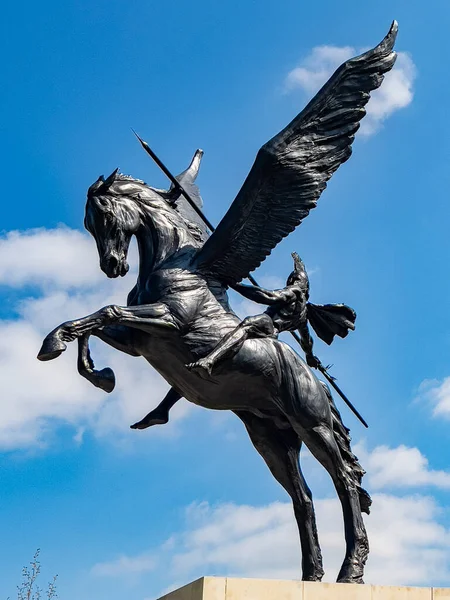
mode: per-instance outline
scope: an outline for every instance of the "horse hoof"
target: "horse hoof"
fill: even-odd
[[[94,385],[107,393],[110,393],[114,390],[116,381],[114,372],[111,368],[108,367],[96,372],[93,381]]]
[[[360,584],[364,584],[363,577],[357,578],[347,577],[349,578],[341,578],[337,580],[337,583],[341,583]]]
[[[349,574],[339,575],[336,583],[364,584],[363,578],[363,574],[352,573],[347,573]]]
[[[37,358],[41,361],[47,361],[52,360],[56,358],[66,350],[67,346],[64,342],[57,337],[53,336],[49,337],[46,337],[38,354]]]
[[[302,578],[303,581],[316,582],[321,582],[324,575],[324,573],[323,569],[318,569],[308,572],[304,572]]]
[[[138,422],[130,426],[131,429],[138,430],[143,430],[147,428],[152,426],[157,425],[167,424],[169,419],[163,416],[155,416],[150,418],[145,418]]]

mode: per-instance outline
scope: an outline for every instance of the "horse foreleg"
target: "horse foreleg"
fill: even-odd
[[[299,463],[299,455],[302,442],[292,428],[279,429],[270,418],[263,419],[248,412],[236,411],[236,415],[243,421],[252,442],[254,446],[266,463],[275,478],[289,494],[293,502],[294,514],[298,525],[302,551],[302,579],[308,581],[321,581],[324,573],[322,563],[322,557],[317,532],[312,496],[301,471]]]
[[[177,328],[166,306],[162,304],[153,304],[134,307],[123,307],[112,305],[105,307],[93,314],[77,320],[65,322],[54,330],[45,338],[38,356],[39,360],[50,360],[58,357],[66,348],[65,344],[101,328],[112,325],[126,325],[132,328],[136,328],[149,333],[159,333],[163,330],[173,329]],[[132,344],[129,349],[134,350]]]
[[[99,330],[93,330],[89,334],[85,334],[78,338],[78,361],[77,363],[79,374],[84,377],[95,386],[100,388],[108,393],[112,392],[115,386],[115,376],[113,370],[107,367],[99,371],[95,369],[95,365],[91,356],[89,345],[89,339],[91,335],[95,335],[114,348],[134,356],[139,356],[139,354],[131,348],[131,338],[132,330],[124,326],[110,326]]]
[[[327,470],[332,478],[341,503],[343,512],[346,543],[346,555],[338,576],[337,581],[341,583],[363,583],[364,566],[368,556],[369,550],[368,539],[362,516],[358,488],[352,480],[334,437],[333,430],[325,424],[305,431],[303,437],[311,452]]]
[[[115,386],[115,376],[113,370],[108,367],[96,371],[94,363],[91,357],[89,346],[89,340],[90,334],[85,334],[78,339],[78,360],[77,364],[79,374],[84,377],[95,386],[100,388],[108,393],[112,392]]]

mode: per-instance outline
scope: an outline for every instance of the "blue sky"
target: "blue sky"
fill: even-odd
[[[94,242],[82,232],[85,190],[101,174],[119,168],[158,187],[168,184],[140,149],[129,128],[134,126],[175,172],[183,170],[197,146],[206,151],[199,180],[208,217],[218,223],[245,178],[258,148],[297,114],[338,59],[379,42],[395,17],[400,23],[398,68],[371,105],[366,127],[356,141],[353,158],[336,173],[318,206],[297,232],[283,242],[261,268],[258,277],[269,285],[283,281],[291,269],[290,252],[297,249],[311,271],[312,299],[317,302],[348,302],[358,313],[356,333],[329,348],[317,341],[317,354],[333,368],[342,386],[371,425],[366,432],[341,404],[374,497],[374,513],[366,519],[372,543],[368,582],[450,586],[449,443],[450,407],[450,284],[447,275],[450,211],[448,203],[450,132],[446,51],[450,21],[448,3],[438,1],[428,12],[423,4],[394,0],[369,3],[236,1],[160,2],[10,2],[2,11],[3,92],[0,97],[3,206],[0,247],[0,426],[1,504],[0,593],[13,596],[22,565],[41,547],[44,579],[59,573],[59,596],[66,600],[152,600],[169,588],[204,574],[293,577],[299,574],[299,549],[289,504],[247,439],[242,427],[231,415],[208,412],[181,401],[169,426],[137,433],[127,427],[161,399],[167,386],[143,361],[120,355],[98,343],[93,346],[98,363],[115,367],[118,389],[109,397],[77,376],[73,349],[52,364],[35,361],[42,336],[61,321],[83,315],[113,301],[124,304],[134,273],[119,282],[107,280],[98,268]],[[334,578],[343,555],[340,514],[327,476],[306,454],[304,467],[316,499],[328,581]],[[237,300],[237,310],[253,309]]]

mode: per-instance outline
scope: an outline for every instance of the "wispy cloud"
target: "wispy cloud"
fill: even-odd
[[[394,69],[387,74],[381,87],[373,92],[367,107],[367,114],[361,123],[360,134],[368,136],[378,132],[384,121],[396,111],[406,107],[412,102],[414,95],[413,85],[417,74],[417,70],[410,54],[406,52],[399,52]],[[298,66],[289,72],[285,79],[284,85],[287,92],[300,90],[311,96],[315,94],[341,64],[362,51],[349,46],[342,47],[334,46],[317,46],[301,62]]]
[[[433,379],[425,379],[418,388],[417,399],[424,401],[430,405],[432,409],[432,413],[434,417],[440,417],[446,419],[450,419],[450,377],[447,377],[441,380]]]
[[[450,472],[439,470],[434,470],[430,468],[428,459],[415,447],[408,447],[403,445],[393,448],[383,445],[377,447],[371,452],[367,451],[365,444],[359,444],[355,446],[355,450],[367,471],[366,479],[370,488],[375,489],[409,488],[429,486],[444,489],[450,489]]]
[[[180,581],[194,578],[206,571],[241,577],[298,578],[300,570],[300,551],[297,531],[290,503],[273,503],[263,507],[229,504],[212,507],[206,504],[194,505],[187,512],[187,521],[191,527],[178,540],[178,551],[172,559],[173,577]],[[440,510],[433,499],[425,496],[401,497],[385,494],[375,494],[372,514],[366,520],[371,547],[365,580],[370,583],[424,585],[437,581],[450,581],[449,565],[450,561],[449,533],[438,521]],[[322,499],[316,501],[317,518],[325,565],[326,581],[334,581],[345,553],[341,509],[336,499]]]
[[[129,425],[144,415],[161,400],[168,388],[166,382],[142,359],[130,357],[92,339],[93,355],[98,367],[111,366],[117,374],[117,388],[110,396],[93,387],[78,375],[76,367],[76,344],[69,345],[68,351],[56,361],[41,364],[36,357],[44,336],[61,322],[88,314],[110,303],[124,304],[129,290],[134,284],[133,272],[129,277],[111,282],[100,271],[94,242],[81,232],[62,227],[52,230],[44,229],[11,233],[0,241],[0,285],[32,290],[34,294],[19,302],[15,309],[18,318],[0,321],[0,447],[6,449],[22,448],[45,445],[51,441],[53,432],[61,423],[72,425],[75,433],[74,443],[82,442],[82,432],[89,430],[98,435],[128,431]],[[180,402],[174,409],[172,422],[184,416],[189,411],[190,403]],[[161,428],[155,428],[153,435],[168,434],[174,429],[170,424]]]
[[[131,556],[122,555],[115,559],[108,562],[98,563],[92,567],[91,572],[94,576],[119,577],[130,575],[138,575],[152,571],[155,569],[157,562],[154,556],[146,553],[144,553],[139,555],[130,557]]]
[[[152,556],[157,556],[159,565],[163,564],[170,584],[163,589],[165,593],[199,577],[219,573],[223,576],[286,579],[298,579],[301,571],[301,554],[297,528],[290,503],[276,502],[263,506],[241,505],[233,503],[212,506],[207,503],[193,504],[186,509],[184,529],[171,537],[171,542],[142,555],[127,557],[96,565],[93,569],[94,574],[112,577],[120,575],[141,574],[154,569]],[[426,585],[450,583],[450,533],[439,521],[441,511],[433,497],[419,495],[402,497],[378,493],[373,496],[373,513],[365,519],[371,548],[365,579],[367,583],[386,585]],[[317,499],[315,503],[320,540],[324,559],[325,581],[335,581],[345,553],[341,508],[337,499]]]
[[[286,91],[291,91],[296,89],[300,89],[311,95],[315,94],[320,88],[340,65],[355,55],[355,49],[349,46],[342,47],[323,45],[314,47],[308,55],[301,61],[299,65],[289,72],[285,80],[285,87]]]
[[[21,232],[17,231],[10,231],[4,238],[0,239],[0,284],[12,287],[19,287],[27,285],[52,286],[62,289],[75,287],[96,285],[102,282],[103,276],[98,267],[98,260],[94,250],[92,241],[82,232],[61,226],[55,229],[34,229]]]
[[[213,506],[206,502],[193,503],[185,509],[185,523],[181,531],[176,532],[162,545],[149,551],[145,556],[157,556],[160,563],[164,565],[172,584],[163,591],[169,591],[201,576],[219,573],[224,576],[296,579],[300,573],[300,548],[297,528],[290,502],[275,502],[260,506],[224,503]],[[366,582],[385,585],[450,585],[450,531],[441,523],[442,511],[434,497],[420,493],[413,495],[397,495],[391,491],[378,492],[373,495],[372,513],[365,518],[371,549],[365,577]],[[414,487],[418,490],[431,485],[442,488],[449,488],[449,474],[430,469],[427,458],[417,449],[400,446],[395,448],[377,447],[370,453],[362,443],[356,447],[370,473],[365,483],[377,490]],[[336,497],[315,499],[319,536],[324,558],[326,581],[334,581],[345,553],[341,508]]]

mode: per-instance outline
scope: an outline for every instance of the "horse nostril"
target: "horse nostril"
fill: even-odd
[[[115,270],[117,268],[118,264],[118,259],[113,255],[109,257],[108,261],[108,265],[111,270]]]
[[[119,262],[117,257],[113,255],[110,255],[106,257],[105,256],[102,262],[103,263],[102,267],[105,271],[110,272],[110,273],[115,271],[116,270],[118,266],[118,262]]]

